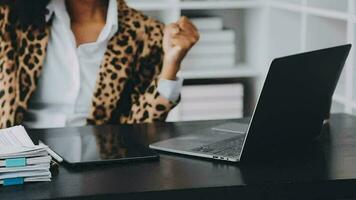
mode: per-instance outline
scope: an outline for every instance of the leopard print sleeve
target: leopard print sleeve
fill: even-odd
[[[0,9],[0,128],[5,128],[14,125],[14,116],[15,104],[16,92],[15,94],[16,82],[15,64],[14,57],[14,50],[12,46],[11,38],[9,30],[9,7],[1,4]]]
[[[136,70],[133,71],[134,91],[132,94],[132,104],[131,111],[127,120],[127,123],[146,123],[156,121],[164,121],[168,115],[169,111],[177,105],[179,101],[175,102],[171,102],[160,94],[158,90],[158,82],[162,67],[163,61],[163,55],[164,55],[162,46],[163,32],[164,24],[152,19],[145,25],[145,39],[138,42],[138,48],[139,56],[136,62],[137,64]]]

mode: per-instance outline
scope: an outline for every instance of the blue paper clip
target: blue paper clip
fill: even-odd
[[[16,185],[20,185],[24,183],[24,178],[22,177],[18,177],[16,178],[12,178],[4,179],[4,181],[3,185],[5,186]]]
[[[21,167],[26,166],[26,158],[14,158],[12,159],[6,159],[5,162],[5,167]]]

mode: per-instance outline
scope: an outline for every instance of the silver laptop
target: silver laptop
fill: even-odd
[[[158,142],[150,145],[152,149],[181,154],[215,159],[236,162],[243,160],[265,157],[270,157],[279,152],[288,152],[288,150],[302,148],[309,143],[320,134],[324,119],[330,111],[331,100],[339,78],[347,57],[351,47],[351,44],[340,46],[274,59],[268,73],[254,113],[249,123],[245,124],[241,123],[230,123],[224,124],[194,133]]]

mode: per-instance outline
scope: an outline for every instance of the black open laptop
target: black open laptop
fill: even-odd
[[[339,46],[290,56],[274,59],[271,65],[261,93],[252,118],[250,124],[226,124],[221,127],[217,127],[211,130],[202,130],[198,133],[193,133],[186,136],[177,137],[152,144],[149,146],[153,149],[188,155],[237,162],[249,158],[265,156],[273,156],[278,151],[283,151],[294,148],[301,149],[320,133],[325,117],[330,111],[331,100],[344,65],[352,45],[347,45]],[[227,127],[229,127],[229,131],[223,131]]]

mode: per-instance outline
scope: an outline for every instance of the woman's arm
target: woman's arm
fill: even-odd
[[[192,47],[199,39],[200,36],[198,31],[194,24],[186,17],[182,16],[176,23],[172,23],[165,27],[164,31],[163,42],[164,55],[163,66],[162,72],[160,76],[163,79],[174,80],[176,79],[176,75],[180,68],[181,63],[185,56]]]
[[[0,128],[5,128],[14,125],[14,117],[15,113],[14,112],[15,108],[13,104],[15,100],[16,96],[15,92],[15,77],[16,73],[13,71],[15,70],[14,53],[10,36],[10,33],[8,29],[9,23],[9,7],[5,5],[1,5],[0,8],[0,109],[1,113],[0,122]]]
[[[148,37],[144,42],[141,55],[137,63],[137,69],[139,70],[134,73],[134,91],[131,98],[132,102],[132,107],[128,117],[123,117],[120,122],[133,123],[145,123],[155,121],[164,121],[166,118],[170,110],[176,106],[179,101],[175,102],[171,102],[159,93],[158,89],[159,79],[176,80],[176,74],[179,70],[180,64],[186,54],[199,38],[199,34],[197,33],[196,29],[187,18],[183,17],[177,23],[171,24],[164,28],[162,24],[154,24],[149,27],[156,27],[147,35]]]

